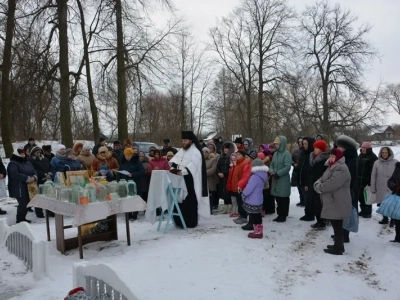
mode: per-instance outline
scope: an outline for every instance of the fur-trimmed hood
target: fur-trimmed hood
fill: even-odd
[[[256,166],[251,168],[251,173],[261,172],[265,172],[268,173],[269,169],[267,166]]]
[[[81,148],[82,149],[84,145],[82,142],[76,142],[73,147],[73,150],[77,156],[79,155],[81,151],[78,151],[78,148]]]
[[[225,142],[222,149],[226,148],[225,147],[225,145],[229,145],[229,153],[226,155],[229,157],[233,154],[231,153],[236,153],[238,150],[236,144],[232,143],[234,142],[227,141],[229,142]],[[223,149],[222,151],[222,155],[224,155]]]
[[[385,146],[381,148],[379,152],[378,159],[381,161],[389,161],[393,159],[394,159],[394,154],[393,150],[389,147],[387,146]],[[386,160],[382,158],[382,151],[384,148],[388,149],[389,155],[389,156]]]
[[[317,163],[323,161],[327,161],[329,158],[329,152],[322,152],[318,154],[317,157],[314,158],[314,153],[310,153],[310,161],[309,159],[310,166],[314,166]]]
[[[350,137],[345,135],[342,135],[337,138],[336,143],[337,146],[340,147],[347,149],[352,147],[356,149],[356,150],[358,149],[360,145],[354,139]]]

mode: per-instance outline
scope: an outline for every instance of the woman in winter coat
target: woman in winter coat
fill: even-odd
[[[65,158],[64,160],[60,162],[58,171],[64,172],[71,171],[78,171],[83,169],[81,162],[78,160],[76,158],[74,151],[71,149],[67,149],[65,152]]]
[[[232,211],[232,205],[231,196],[227,189],[227,184],[230,167],[231,159],[231,155],[237,151],[236,145],[232,142],[226,142],[222,148],[222,153],[217,163],[218,189],[219,187],[218,194],[218,199],[221,198],[224,200],[224,208],[222,212],[223,214],[227,214],[228,210]],[[218,203],[214,203],[213,207],[216,209],[218,208]]]
[[[217,153],[217,148],[215,144],[211,141],[210,143],[210,140],[207,144],[207,148],[210,150],[210,154],[215,157],[216,162],[218,162],[219,158],[220,158],[220,154]]]
[[[85,145],[81,142],[76,142],[73,147],[73,150],[76,156],[79,156],[82,150],[83,150],[83,145]]]
[[[97,173],[100,169],[102,165],[106,165],[108,169],[112,171],[115,175],[117,171],[119,168],[119,164],[117,160],[112,156],[112,152],[109,151],[107,147],[103,146],[98,149],[98,153],[92,164],[92,170],[97,171]]]
[[[371,185],[371,177],[373,166],[378,157],[374,154],[372,150],[372,146],[370,142],[364,142],[361,147],[361,152],[358,158],[358,171],[357,176],[358,196],[361,210],[358,215],[364,218],[371,218],[372,212],[372,205],[366,205],[364,197],[364,191],[365,187]]]
[[[395,169],[397,161],[394,157],[393,150],[389,147],[382,147],[380,150],[378,160],[376,160],[374,164],[372,169],[371,180],[371,185],[370,189],[371,193],[375,194],[378,205],[381,203],[386,195],[391,193],[391,190],[388,186],[388,180],[392,175]],[[383,219],[378,223],[383,224],[388,224],[389,222],[388,217],[383,217]],[[393,227],[393,221],[392,224]]]
[[[81,163],[84,169],[89,170],[91,169],[93,162],[95,159],[95,157],[91,151],[91,150],[90,146],[86,145],[84,145],[83,147],[82,145],[82,150],[81,150],[79,155],[77,157],[77,161],[78,159]]]
[[[50,162],[50,163],[55,176],[56,172],[59,172],[60,167],[59,166],[62,161],[65,160],[65,154],[66,148],[64,145],[60,144],[56,146],[56,151],[55,158],[54,156]],[[57,183],[57,177],[55,177],[55,183]]]
[[[330,153],[328,167],[321,178],[315,182],[314,187],[315,191],[321,195],[322,207],[321,218],[329,220],[334,230],[334,245],[329,245],[323,250],[327,253],[337,255],[343,255],[344,249],[343,220],[350,217],[352,208],[352,201],[350,189],[350,184],[351,176],[348,168],[345,163],[345,159],[341,150],[337,149],[332,149]]]
[[[323,175],[327,168],[326,162],[329,158],[329,152],[326,152],[327,148],[328,148],[326,142],[323,140],[318,140],[313,144],[314,150],[310,155],[310,166],[308,178],[307,191],[307,206],[309,206],[313,214],[316,218],[317,222],[310,226],[317,230],[324,230],[326,227],[326,221],[321,218],[322,205],[321,201],[320,196],[314,189],[314,185]]]
[[[395,169],[387,184],[392,193],[398,195],[396,196],[400,196],[400,162],[395,163]],[[395,229],[396,234],[395,239],[390,241],[391,242],[396,243],[400,243],[400,220],[393,220],[396,228]]]
[[[9,163],[7,167],[9,196],[17,199],[18,203],[17,214],[16,219],[16,223],[25,222],[31,223],[31,221],[26,219],[27,211],[27,206],[30,200],[29,197],[28,184],[30,183],[37,182],[38,180],[37,174],[33,166],[26,158],[24,150],[22,148],[18,148],[11,157]]]
[[[124,159],[122,159],[122,163],[118,170],[122,171],[126,171],[130,174],[126,175],[118,172],[118,181],[122,179],[128,180],[132,180],[135,182],[137,189],[137,194],[140,195],[142,194],[142,179],[145,173],[143,165],[140,161],[138,152],[136,152],[131,148],[126,148],[124,151]],[[132,212],[130,216],[130,220],[137,220],[137,212]]]
[[[6,169],[0,156],[0,198],[8,197],[7,196],[7,192],[6,187],[5,180],[7,173]],[[7,212],[3,210],[0,207],[0,215],[5,215]]]
[[[243,150],[239,150],[236,154],[236,164],[234,168],[227,181],[227,185],[226,190],[230,193],[232,197],[235,197],[237,202],[238,208],[239,217],[234,220],[236,224],[243,224],[247,223],[247,213],[243,210],[242,205],[242,200],[238,190],[238,184],[243,175],[243,171],[247,163],[245,159],[246,152]],[[239,221],[240,219],[240,223],[237,223]]]
[[[149,165],[149,161],[147,157],[143,151],[140,151],[139,154],[139,159],[143,166],[145,173],[143,177],[142,178],[142,192],[141,196],[143,199],[143,200],[147,202],[149,189],[150,181],[150,176],[147,171],[148,171]]]
[[[217,201],[214,199],[218,196],[216,190],[217,192],[216,183],[217,180],[216,175],[216,171],[217,161],[215,157],[211,157],[211,152],[209,148],[204,148],[202,149],[205,162],[206,166],[207,180],[209,192],[210,206],[210,211],[212,214],[212,210],[213,204]]]
[[[292,162],[291,155],[286,149],[287,141],[286,137],[282,136],[275,137],[274,145],[277,150],[274,153],[269,172],[269,174],[272,178],[271,184],[271,195],[274,196],[277,203],[277,209],[278,217],[272,221],[281,223],[286,221],[289,211],[291,188],[289,171],[290,172]]]
[[[305,209],[305,215],[299,219],[302,221],[314,221],[313,205],[307,204],[308,198],[307,200],[308,192],[308,180],[310,165],[310,155],[314,150],[313,145],[316,139],[309,137],[304,137],[302,142],[303,146],[303,151],[301,151],[298,161],[294,166],[294,170],[297,174],[298,178],[297,184],[299,191],[303,196],[304,203]]]
[[[161,152],[159,149],[155,149],[154,151],[154,155],[153,159],[150,160],[147,172],[150,177],[153,170],[165,170],[167,171],[170,170],[170,167],[168,162],[167,159],[161,156]]]
[[[227,211],[231,212],[229,217],[234,218],[235,218],[239,217],[238,210],[238,206],[237,201],[235,196],[230,192],[231,188],[232,177],[236,166],[237,160],[237,158],[236,153],[231,153],[229,173],[227,177],[227,184],[226,189],[228,194],[229,192],[231,199],[231,208]],[[226,211],[225,214],[227,213]]]
[[[48,180],[52,180],[54,176],[53,173],[54,172],[51,168],[50,162],[43,155],[42,150],[40,147],[36,146],[34,147],[33,147],[30,153],[30,157],[29,160],[33,166],[36,171],[38,178],[38,186],[39,184],[43,184]],[[44,218],[44,214],[42,209],[40,208],[35,208],[35,213],[38,218]]]
[[[248,183],[242,193],[243,199],[243,206],[244,210],[249,214],[249,220],[247,224],[241,228],[247,230],[253,230],[253,232],[248,234],[248,238],[259,238],[259,239],[263,237],[263,231],[262,218],[261,214],[263,207],[263,191],[265,183],[268,179],[268,172],[269,168],[263,164],[261,160],[257,158],[251,162],[252,167],[251,172],[252,174],[250,178]],[[252,227],[250,229],[247,227]]]

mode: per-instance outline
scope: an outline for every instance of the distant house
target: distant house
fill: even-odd
[[[379,141],[388,140],[393,140],[395,132],[395,131],[391,126],[387,125],[382,125],[380,126],[374,126],[370,127],[369,138],[374,141],[375,140]]]

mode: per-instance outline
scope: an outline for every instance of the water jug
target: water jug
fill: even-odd
[[[79,204],[79,193],[81,189],[82,188],[78,185],[74,185],[72,186],[71,197],[71,202],[75,204]]]
[[[53,182],[49,179],[44,183],[46,195],[47,196],[51,198],[56,198],[56,190]]]
[[[94,184],[90,183],[88,183],[85,188],[88,192],[89,202],[92,203],[96,202],[96,186]]]
[[[117,192],[117,188],[118,184],[116,181],[112,181],[112,182],[107,183],[106,188],[107,186],[108,192],[107,190],[108,194],[115,193]]]
[[[127,184],[128,188],[128,196],[136,196],[137,194],[137,190],[136,183],[132,180],[128,180]]]
[[[98,201],[102,202],[107,200],[107,190],[106,186],[102,184],[98,184],[96,187],[96,197],[97,201]]]
[[[128,185],[125,179],[121,179],[118,183],[118,185],[117,192],[120,198],[126,198],[128,194]]]

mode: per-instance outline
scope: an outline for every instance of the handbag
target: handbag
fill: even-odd
[[[352,209],[351,214],[349,218],[343,220],[343,228],[351,232],[358,232],[359,223],[358,214],[356,208],[352,207]]]
[[[365,204],[367,205],[371,205],[376,203],[376,194],[371,193],[369,185],[364,188],[364,196]]]
[[[378,208],[376,212],[386,217],[393,219],[399,220],[400,218],[400,196],[399,196],[395,194],[389,194],[385,196],[385,197],[379,208]]]
[[[27,183],[29,196],[29,200],[32,200],[38,193],[39,189],[36,181],[29,183]]]

